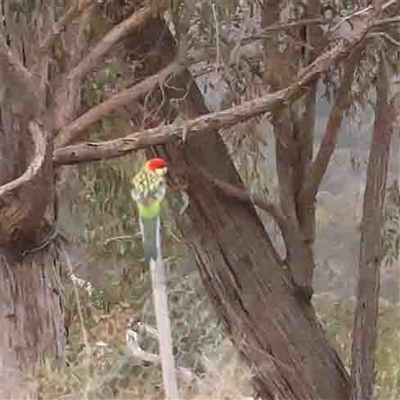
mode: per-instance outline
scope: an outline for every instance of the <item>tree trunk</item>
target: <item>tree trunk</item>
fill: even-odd
[[[361,234],[358,276],[357,297],[353,336],[352,359],[352,394],[353,400],[372,400],[374,384],[374,357],[377,332],[380,274],[380,266],[382,258],[382,239],[381,235],[383,214],[390,149],[393,127],[393,120],[388,99],[390,87],[390,81],[385,61],[381,60],[377,85],[377,107],[369,157],[361,227]]]
[[[59,279],[61,269],[57,254],[57,247],[52,243],[48,247],[31,254],[26,255],[23,259],[16,259],[4,249],[0,249],[0,296],[1,310],[0,321],[1,325],[0,348],[0,399],[32,399],[37,398],[37,387],[34,381],[30,382],[28,373],[35,371],[39,363],[45,360],[52,360],[53,366],[61,365],[64,360],[65,334],[64,323],[64,299],[63,292]]]
[[[170,160],[171,181],[185,183],[190,199],[190,205],[184,216],[175,216],[187,243],[195,253],[199,270],[206,288],[213,300],[219,316],[224,323],[236,346],[253,368],[257,388],[263,399],[348,399],[349,395],[348,376],[334,349],[329,345],[319,324],[311,303],[299,296],[289,271],[279,264],[272,244],[252,204],[242,202],[223,194],[205,178],[198,174],[196,165],[200,166],[216,177],[238,187],[244,186],[230,158],[225,145],[217,131],[203,136],[189,136],[186,142],[157,147],[151,151]],[[144,43],[158,43],[159,55],[153,64],[146,58],[146,74],[151,74],[174,57],[175,47],[173,38],[160,20],[152,19],[142,33],[126,42],[132,52],[138,42],[144,52]],[[199,89],[187,71],[168,83],[176,91],[166,90],[168,97],[185,98],[181,110],[187,118],[208,112]],[[169,116],[171,111],[163,109]],[[165,49],[172,49],[171,55]]]
[[[60,266],[55,245],[52,239],[56,237],[50,231],[49,224],[45,218],[46,211],[53,198],[52,193],[53,188],[51,148],[46,137],[36,123],[24,123],[24,117],[8,114],[9,121],[13,121],[14,130],[5,123],[1,124],[1,135],[0,158],[10,167],[5,175],[0,176],[0,301],[1,307],[0,322],[1,326],[0,347],[0,395],[1,399],[18,398],[37,398],[36,388],[29,383],[28,374],[34,371],[39,362],[45,359],[62,361],[65,343],[64,324],[64,299],[60,279]],[[0,122],[7,121],[7,111],[3,108]],[[24,157],[25,153],[33,156]],[[32,139],[29,138],[30,130]]]

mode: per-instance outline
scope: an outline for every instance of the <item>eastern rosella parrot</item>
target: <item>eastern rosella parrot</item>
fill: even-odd
[[[160,227],[160,221],[159,217],[160,209],[160,205],[166,193],[166,180],[165,176],[167,172],[167,164],[165,160],[161,158],[154,158],[147,161],[138,173],[133,177],[131,195],[138,207],[140,229],[141,231],[144,249],[144,254],[146,261],[157,260],[157,244]]]

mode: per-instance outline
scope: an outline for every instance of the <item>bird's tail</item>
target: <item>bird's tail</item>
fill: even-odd
[[[159,241],[159,228],[160,230],[159,221],[159,217],[157,216],[153,218],[139,218],[140,223],[140,227],[142,236],[144,251],[145,260],[150,261],[151,259],[156,260],[157,258],[157,244]]]

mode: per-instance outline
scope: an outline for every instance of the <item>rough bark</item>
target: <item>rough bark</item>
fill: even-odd
[[[296,102],[277,106],[273,109],[271,120],[275,137],[275,147],[280,205],[290,227],[282,231],[287,253],[286,262],[293,275],[295,282],[304,295],[310,297],[312,293],[312,283],[313,271],[315,266],[313,253],[315,208],[313,198],[306,203],[297,200],[312,158],[314,126],[314,118],[316,79],[309,81],[309,88],[303,97]],[[263,43],[264,51],[264,64],[267,71],[264,82],[276,92],[286,86],[299,72],[303,66],[307,66],[315,60],[317,52],[308,50],[308,47],[300,48],[289,41],[283,51],[277,38],[266,38]],[[280,23],[282,2],[278,0],[265,0],[262,7],[261,26],[265,29]],[[305,27],[300,27],[291,31],[291,37],[298,41],[302,41],[313,49],[317,48],[316,35],[312,36],[312,43]],[[318,1],[310,1],[305,10],[313,16],[318,16]]]
[[[60,29],[51,32],[54,16],[52,6],[41,8],[41,2],[34,3],[32,13],[22,13],[16,17],[12,2],[1,1],[0,58],[1,89],[0,104],[0,159],[5,168],[0,170],[0,323],[1,327],[0,342],[0,398],[5,399],[26,399],[37,398],[37,384],[31,384],[29,377],[33,377],[45,360],[51,362],[53,366],[62,365],[64,358],[65,339],[64,318],[64,298],[61,283],[61,264],[58,258],[57,237],[53,212],[54,190],[54,173],[52,159],[53,150],[51,133],[55,119],[65,124],[79,106],[78,83],[60,91],[73,97],[72,101],[65,96],[60,110],[47,98],[48,86],[58,78],[49,73],[50,66],[49,57],[45,50],[60,33],[63,24],[88,7],[82,2],[84,8],[68,12],[56,24]],[[78,55],[82,41],[79,35],[81,24],[66,27],[65,53]],[[53,93],[55,98],[61,98],[57,93]]]
[[[380,272],[380,266],[382,255],[382,242],[381,233],[383,212],[386,189],[386,184],[393,124],[388,96],[389,96],[390,82],[387,67],[384,60],[381,60],[376,90],[377,96],[377,106],[373,133],[368,164],[366,186],[364,194],[363,216],[361,226],[361,234],[359,264],[358,270],[357,299],[353,335],[352,360],[352,400],[372,400],[374,384],[374,358],[377,330]]]
[[[33,372],[40,362],[46,359],[62,361],[65,342],[64,325],[64,300],[60,283],[60,264],[57,258],[57,250],[51,242],[51,229],[45,218],[46,211],[53,198],[52,150],[47,137],[36,123],[30,122],[29,129],[33,140],[27,140],[16,147],[16,151],[6,152],[7,148],[1,148],[0,158],[5,159],[9,165],[18,165],[18,159],[21,166],[0,180],[4,183],[0,188],[0,320],[1,327],[0,344],[0,395],[1,399],[20,398],[35,398],[37,388],[29,384],[27,372]],[[16,130],[7,130],[8,126],[3,124],[2,138],[14,147],[17,139],[21,139],[23,132]],[[14,174],[25,164],[25,158],[20,156],[31,151],[32,157],[25,171],[19,176]],[[9,116],[4,119],[12,118],[16,121],[17,116]]]
[[[206,138],[201,134],[189,135],[184,143],[173,143],[157,147],[150,153],[164,156],[170,161],[171,181],[185,183],[190,199],[190,205],[184,216],[175,215],[187,243],[195,253],[199,270],[206,288],[213,300],[218,313],[237,347],[253,367],[257,387],[263,399],[273,399],[279,397],[287,399],[349,399],[349,388],[347,374],[336,353],[327,342],[311,304],[299,297],[289,271],[283,268],[276,258],[272,244],[252,204],[227,195],[206,178],[196,171],[195,165],[200,165],[214,176],[239,188],[243,188],[243,184],[232,163],[223,140],[216,131],[209,131]],[[180,98],[185,94],[185,101],[182,107],[185,117],[190,118],[207,113],[201,93],[187,71],[169,83],[176,88],[175,92],[168,91],[168,96]],[[171,54],[166,53],[165,48],[174,49],[173,38],[158,20],[151,20],[147,28],[147,40],[157,37],[159,45],[164,51],[147,73],[151,74],[170,61]],[[143,38],[136,36],[137,43],[143,43]]]
[[[27,371],[34,372],[43,361],[51,360],[53,367],[60,366],[64,360],[65,337],[64,318],[64,298],[60,280],[61,265],[57,257],[58,250],[54,244],[27,255],[22,259],[16,260],[15,255],[4,249],[0,249],[0,322],[1,326],[0,345],[0,399],[32,399],[37,398],[37,387],[34,382],[30,381]]]
[[[213,300],[219,314],[238,348],[254,368],[260,394],[266,399],[280,396],[286,399],[322,398],[327,399],[348,398],[348,386],[346,373],[334,350],[329,346],[317,321],[311,304],[298,298],[290,274],[277,263],[269,240],[253,206],[222,195],[208,181],[189,174],[188,191],[190,198],[190,206],[185,217],[177,220],[185,237],[195,253],[199,269],[205,285]],[[171,162],[182,166],[183,159],[189,171],[192,163],[201,165],[217,177],[239,187],[243,185],[232,164],[223,142],[218,133],[214,131],[205,142],[201,137],[189,139],[183,149],[169,146],[160,154],[167,155]],[[194,84],[191,89],[193,109],[202,107],[200,94]]]

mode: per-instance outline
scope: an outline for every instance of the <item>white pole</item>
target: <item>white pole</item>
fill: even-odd
[[[173,353],[170,318],[169,314],[165,267],[162,257],[160,233],[160,223],[158,219],[156,232],[157,254],[157,260],[150,259],[150,266],[152,285],[153,297],[155,310],[160,357],[165,395],[167,400],[179,400],[179,396],[175,364]]]

